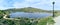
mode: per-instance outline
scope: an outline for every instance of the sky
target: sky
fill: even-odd
[[[57,10],[60,10],[60,0],[6,0],[0,0],[0,10],[3,10],[13,8],[21,8],[28,7],[32,7],[41,9],[48,10],[52,10],[53,5],[52,4],[53,1],[55,2],[55,6],[54,4],[55,7],[54,7],[56,11]]]

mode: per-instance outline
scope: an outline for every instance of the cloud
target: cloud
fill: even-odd
[[[28,7],[30,5],[26,3],[16,3],[18,2],[14,3],[14,7],[19,8],[24,7]]]
[[[45,9],[49,10],[52,9],[52,2],[55,1],[56,2],[55,5],[55,10],[56,8],[59,9],[60,7],[60,2],[59,4],[60,0],[0,0],[0,8],[8,9],[9,8],[15,8],[28,7],[34,7],[38,8]]]

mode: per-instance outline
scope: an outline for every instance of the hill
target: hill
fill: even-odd
[[[27,7],[23,8],[19,8],[7,9],[7,11],[18,12],[47,12],[49,11],[40,9],[36,8],[30,7]]]

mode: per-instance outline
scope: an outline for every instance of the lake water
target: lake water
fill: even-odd
[[[21,17],[32,18],[42,18],[50,16],[52,16],[52,14],[46,13],[31,13],[19,12],[14,12],[16,13],[11,13],[10,16],[12,18],[17,17]]]

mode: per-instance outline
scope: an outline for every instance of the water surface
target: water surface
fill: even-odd
[[[16,13],[11,13],[10,16],[12,18],[17,17],[21,17],[32,18],[42,18],[47,17],[52,15],[53,14],[45,13],[31,13],[19,12],[14,12]]]

